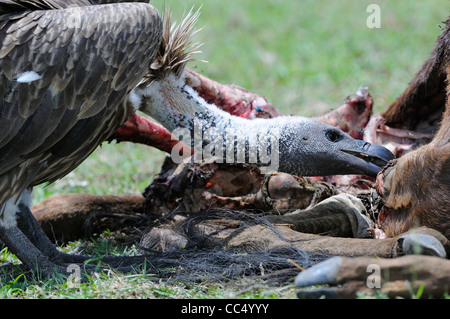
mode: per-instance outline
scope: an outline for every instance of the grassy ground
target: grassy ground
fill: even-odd
[[[192,7],[197,8],[203,3],[202,12],[198,26],[204,28],[198,35],[197,40],[205,43],[201,58],[210,62],[190,65],[200,72],[218,81],[234,83],[263,95],[284,113],[311,116],[322,114],[339,105],[361,85],[368,86],[374,98],[376,111],[381,111],[402,91],[431,51],[434,42],[441,30],[438,25],[448,17],[450,6],[447,0],[421,1],[361,1],[357,0],[347,1],[322,0],[318,1],[271,1],[267,0],[225,1],[218,0],[200,1],[188,1],[172,0],[171,5],[175,20]],[[105,275],[101,274],[76,289],[55,282],[28,280],[24,282],[20,280],[3,282],[0,297],[51,298],[184,298],[211,298],[234,297],[261,298],[279,297],[292,298],[295,294],[291,282],[280,288],[261,287],[260,283],[243,283],[238,286],[228,285],[168,286],[150,281],[148,275],[141,274],[130,276],[115,274]],[[105,143],[84,163],[67,177],[49,186],[35,188],[35,203],[55,193],[72,192],[99,194],[139,194],[151,181],[160,168],[164,156],[161,152],[139,145]],[[365,10],[370,3],[377,3],[381,10],[381,27],[374,29],[367,28],[366,21],[369,15]],[[3,249],[3,260],[15,260],[12,256]],[[68,249],[85,244],[77,242],[69,244]],[[162,3],[152,1],[159,9]]]

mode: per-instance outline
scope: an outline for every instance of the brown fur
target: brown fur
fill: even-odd
[[[71,193],[69,194],[60,194],[52,196],[41,202],[33,206],[32,210],[35,217],[48,237],[59,242],[81,238],[89,238],[94,233],[100,233],[107,229],[113,230],[130,227],[130,221],[135,220],[142,225],[143,221],[139,216],[145,214],[144,209],[144,198],[141,196],[106,196],[83,194]]]
[[[386,169],[382,174],[384,180],[380,188],[385,200],[385,214],[381,214],[381,226],[388,236],[394,236],[416,226],[427,226],[438,230],[450,239],[450,108],[450,19],[446,22],[447,28],[439,38],[431,57],[427,61],[406,90],[391,106],[385,113],[388,121],[397,121],[400,117],[410,113],[417,112],[415,118],[420,118],[423,114],[422,110],[428,106],[430,101],[439,101],[442,96],[441,88],[445,88],[447,97],[445,104],[445,111],[442,117],[440,128],[432,142],[420,148],[401,157],[393,166]],[[440,107],[439,103],[434,103],[434,108],[444,108],[443,100]]]

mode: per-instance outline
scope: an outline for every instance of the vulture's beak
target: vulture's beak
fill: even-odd
[[[395,159],[395,155],[386,148],[380,145],[371,144],[368,142],[361,140],[355,140],[356,144],[356,149],[340,149],[344,152],[352,155],[356,157],[355,160],[360,161],[359,159],[363,159],[366,163],[365,168],[365,174],[369,176],[374,177],[380,172],[381,168],[385,166],[390,160]]]

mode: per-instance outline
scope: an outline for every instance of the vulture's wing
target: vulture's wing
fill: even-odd
[[[9,13],[20,12],[28,10],[42,10],[63,9],[67,8],[72,5],[81,6],[86,6],[92,3],[88,0],[0,0],[0,14]]]
[[[152,6],[142,3],[125,3],[79,6],[84,0],[76,0],[64,9],[38,10],[29,8],[30,1],[0,0],[1,13],[11,2],[14,9],[0,16],[0,203],[11,195],[27,186],[57,179],[68,173],[78,165],[131,114],[124,101],[129,91],[140,81],[147,70],[159,46],[162,32],[162,23],[158,13]],[[38,3],[61,3],[61,0],[42,0]],[[29,5],[18,11],[16,3]]]

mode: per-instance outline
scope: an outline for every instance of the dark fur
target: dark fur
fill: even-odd
[[[410,119],[410,125],[419,120],[428,108],[428,114],[442,108],[443,113],[440,127],[431,143],[405,155],[399,159],[395,165],[387,169],[383,174],[383,186],[380,191],[384,193],[386,211],[389,210],[390,215],[384,224],[384,230],[390,236],[394,236],[416,226],[427,226],[438,230],[448,238],[450,238],[450,105],[450,18],[446,23],[446,28],[438,40],[432,54],[405,91],[389,108],[384,114],[388,122],[398,122],[406,117]]]
[[[446,94],[446,66],[448,66],[450,61],[449,49],[450,45],[450,19],[445,22],[446,26],[443,33],[438,38],[436,44],[430,55],[404,92],[382,113],[388,125],[405,127],[413,130],[419,122],[430,116],[432,114],[437,112],[444,113]]]

